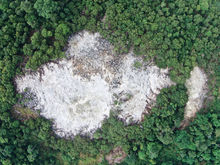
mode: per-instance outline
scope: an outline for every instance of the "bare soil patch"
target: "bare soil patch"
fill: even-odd
[[[115,148],[107,155],[105,157],[109,164],[112,165],[121,163],[126,157],[127,155],[123,150],[121,147],[117,147]]]

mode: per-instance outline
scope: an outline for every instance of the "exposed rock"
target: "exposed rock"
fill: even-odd
[[[134,57],[134,54],[127,54],[123,59],[123,63],[120,68],[119,72],[121,77],[120,82],[117,88],[113,90],[118,99],[120,103],[118,107],[121,111],[118,117],[125,121],[128,124],[132,122],[141,122],[142,113],[145,113],[146,107],[152,107],[156,100],[156,96],[160,93],[160,89],[167,87],[174,84],[168,76],[168,69],[159,69],[158,67],[151,65],[144,65],[139,68],[134,67],[134,63],[138,60],[138,61],[143,62],[141,58]]]
[[[141,122],[142,114],[147,112],[154,104],[157,96],[162,88],[175,84],[168,78],[168,69],[160,69],[152,64],[144,63],[141,58],[137,57],[132,53],[118,56],[114,55],[112,45],[101,37],[98,33],[93,34],[83,31],[70,38],[69,47],[66,53],[67,58],[41,66],[36,73],[26,73],[23,77],[16,77],[17,91],[24,94],[27,87],[34,96],[26,105],[27,107],[41,110],[40,114],[45,117],[53,120],[55,133],[62,137],[70,137],[78,134],[87,135],[92,135],[96,129],[100,128],[103,120],[109,117],[110,110],[119,111],[118,117],[128,124],[132,122]],[[143,63],[137,68],[135,62]]]
[[[105,118],[109,116],[110,107],[111,101],[112,103],[111,95],[109,90],[109,86],[106,81],[102,79],[100,75],[96,75],[92,76],[90,80],[83,78],[78,75],[73,74],[72,65],[72,61],[62,60],[58,65],[53,63],[46,66],[45,64],[44,68],[45,74],[40,78],[39,74],[34,76],[30,75],[26,75],[21,79],[16,79],[17,85],[20,92],[24,91],[29,86],[31,93],[35,93],[37,97],[37,101],[35,100],[33,101],[38,103],[35,109],[41,109],[41,115],[49,119],[54,119],[54,127],[57,131],[55,132],[60,136],[81,134],[85,134],[99,128],[101,123]],[[59,67],[60,64],[63,67]]]
[[[207,97],[207,93],[208,89],[207,84],[207,77],[203,70],[198,67],[194,67],[190,74],[191,74],[189,79],[187,80],[185,84],[187,88],[187,91],[189,96],[187,104],[185,110],[185,118],[191,118],[195,116],[196,112],[197,112],[202,108],[204,99]]]

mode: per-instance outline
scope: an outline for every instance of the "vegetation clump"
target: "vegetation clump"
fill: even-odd
[[[23,120],[27,120],[31,118],[35,118],[39,117],[38,113],[33,111],[33,110],[30,109],[26,107],[22,107],[17,105],[16,107],[15,105],[12,111],[13,115],[15,115],[16,118]]]

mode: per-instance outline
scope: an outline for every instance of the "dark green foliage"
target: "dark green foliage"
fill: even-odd
[[[126,1],[122,3],[119,1],[111,2],[106,2],[107,9],[106,10],[106,20],[100,24],[100,32],[112,42],[114,43],[118,52],[127,52],[129,47],[134,46],[134,51],[138,54],[142,54],[146,59],[154,58],[158,66],[163,67],[168,67],[172,68],[171,77],[174,81],[181,83],[189,76],[189,72],[196,63],[196,59],[206,58],[210,59],[217,56],[217,53],[212,51],[216,50],[219,40],[219,21],[220,16],[214,5],[210,4],[209,0],[189,0],[185,1],[181,0],[175,1],[168,1],[166,0],[162,1],[156,0],[139,1],[136,0],[132,1]]]
[[[77,164],[83,155],[88,155],[91,160],[98,155],[106,155],[113,147],[121,146],[128,155],[122,165],[133,165],[160,164],[164,165],[179,164],[220,164],[220,102],[219,97],[220,81],[219,52],[220,6],[218,1],[200,0],[129,0],[125,1],[121,0],[44,0],[0,0],[0,133],[0,164],[6,165],[15,164]],[[70,35],[84,29],[98,31],[106,38],[115,45],[115,50],[119,53],[128,52],[132,47],[136,54],[142,55],[146,60],[154,59],[157,65],[162,68],[169,67],[171,78],[179,84],[169,88],[163,89],[157,98],[157,102],[150,115],[146,116],[142,123],[128,126],[124,126],[123,122],[116,119],[114,113],[94,135],[94,139],[77,136],[72,140],[60,139],[53,134],[51,127],[51,122],[42,118],[31,119],[21,122],[11,116],[10,111],[19,97],[15,91],[13,80],[16,75],[21,73],[21,69],[25,64],[25,68],[36,69],[41,65],[53,59],[64,57],[64,48]],[[186,88],[182,85],[195,65],[202,66],[209,75],[210,95],[214,96],[212,100],[200,114],[183,130],[178,129],[183,118],[184,110],[187,99]],[[134,66],[139,67],[142,65],[138,61]],[[106,160],[101,163],[106,165]]]
[[[34,7],[37,11],[39,16],[41,16],[47,19],[52,18],[53,16],[57,16],[54,14],[57,12],[59,12],[59,7],[57,2],[52,0],[38,0],[34,3]]]

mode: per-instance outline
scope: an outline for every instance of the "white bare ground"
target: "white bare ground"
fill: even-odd
[[[40,80],[40,75],[37,71],[37,75],[26,75],[20,79],[16,79],[18,86],[19,92],[24,91],[28,87],[37,97],[37,105],[35,109],[41,109],[41,115],[49,119],[53,119],[55,125],[56,133],[61,136],[67,135],[75,135],[80,132],[84,134],[91,132],[98,127],[101,127],[100,122],[109,116],[110,106],[111,102],[112,102],[108,84],[98,75],[92,76],[90,81],[83,78],[78,75],[73,75],[72,65],[72,61],[63,60],[59,62],[59,65],[51,63],[47,66],[43,66],[44,73]]]
[[[33,109],[40,110],[40,114],[46,118],[53,120],[53,127],[56,134],[62,137],[70,137],[78,134],[87,135],[92,135],[96,129],[100,128],[103,120],[109,117],[110,110],[119,112],[118,117],[128,124],[131,122],[137,122],[141,121],[142,114],[152,107],[156,100],[156,96],[162,88],[175,84],[168,78],[168,69],[161,69],[151,64],[141,64],[138,68],[134,67],[136,62],[143,63],[142,59],[134,56],[132,53],[125,55],[116,56],[113,52],[113,47],[97,33],[93,34],[83,31],[71,37],[69,41],[69,47],[66,52],[67,58],[56,62],[44,65],[33,74],[27,73],[24,76],[16,78],[17,89],[19,93],[25,93],[26,89],[36,97],[29,102],[35,102],[27,105],[34,105]]]
[[[159,94],[161,89],[169,86],[174,84],[168,76],[168,69],[160,69],[156,66],[150,65],[144,65],[139,68],[134,67],[135,62],[139,62],[143,64],[143,62],[141,58],[134,57],[132,54],[127,54],[123,59],[123,63],[119,70],[120,77],[121,75],[120,83],[114,91],[119,101],[117,108],[121,110],[118,117],[122,119],[128,124],[132,122],[137,122],[141,121],[142,113],[148,113],[147,109],[148,111],[152,107],[156,100],[156,96]]]
[[[187,80],[185,84],[187,88],[188,95],[189,95],[187,104],[185,110],[185,119],[194,117],[196,113],[197,112],[202,108],[204,99],[206,98],[207,90],[208,92],[207,83],[207,77],[205,73],[198,67],[194,67],[190,74],[191,74],[189,79]]]

